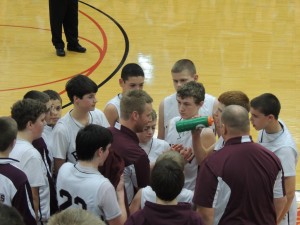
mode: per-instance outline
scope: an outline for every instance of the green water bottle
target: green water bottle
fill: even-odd
[[[176,128],[177,132],[182,132],[192,130],[196,128],[198,126],[207,127],[212,125],[213,123],[213,118],[209,116],[202,116],[204,117],[199,117],[185,120],[181,120],[176,122]]]

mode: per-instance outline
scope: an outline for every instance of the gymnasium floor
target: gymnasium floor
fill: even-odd
[[[154,98],[154,107],[157,111],[159,102],[166,96],[174,92],[169,71],[176,60],[183,58],[188,58],[194,61],[201,81],[205,86],[208,93],[217,96],[226,90],[242,90],[251,98],[266,92],[271,92],[278,96],[282,105],[281,118],[285,121],[293,135],[299,149],[300,143],[300,107],[300,2],[295,0],[242,1],[230,0],[210,0],[204,1],[194,0],[184,1],[176,0],[154,1],[136,0],[121,1],[113,0],[92,0],[80,1],[79,27],[80,43],[87,48],[87,54],[67,53],[66,57],[57,57],[51,42],[48,7],[48,1],[30,0],[16,1],[0,0],[0,115],[9,115],[11,105],[30,89],[42,90],[53,89],[61,93],[65,105],[68,101],[63,86],[69,78],[79,73],[87,75],[100,85],[97,107],[102,110],[106,102],[120,91],[118,84],[120,69],[125,63],[136,62],[142,66],[146,75],[145,90]],[[297,174],[297,189],[300,189],[300,180]],[[252,130],[252,135],[256,139],[256,131]],[[66,107],[64,113],[70,108]]]

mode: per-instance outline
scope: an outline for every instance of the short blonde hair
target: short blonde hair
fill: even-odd
[[[93,214],[85,210],[78,208],[68,208],[64,210],[51,216],[47,224],[48,225],[92,225],[90,224],[97,225],[105,225],[105,223],[99,218]]]
[[[182,170],[184,170],[185,163],[184,159],[181,154],[173,150],[169,150],[167,151],[162,154],[157,158],[156,163],[164,159],[170,159],[174,161],[179,165]]]

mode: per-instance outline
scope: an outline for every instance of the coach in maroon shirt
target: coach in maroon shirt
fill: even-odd
[[[120,124],[116,123],[115,127],[111,127],[110,129],[113,135],[112,148],[115,154],[119,155],[123,159],[125,164],[124,177],[125,188],[129,203],[131,202],[134,194],[134,188],[141,188],[146,186],[149,184],[150,172],[150,167],[148,157],[144,150],[139,145],[139,140],[136,134],[138,132],[142,132],[144,127],[151,121],[152,103],[152,99],[144,90],[132,90],[125,93],[122,97],[120,104],[121,113],[120,118]],[[116,156],[114,154],[110,154],[111,158]],[[114,161],[109,158],[108,163]],[[106,171],[108,165],[104,165]]]
[[[283,183],[283,174],[280,161],[274,154],[263,147],[253,142],[249,135],[250,127],[248,113],[242,106],[233,105],[225,108],[222,115],[222,135],[226,145],[219,151],[214,153],[206,159],[202,165],[198,174],[193,202],[197,205],[197,209],[206,225],[216,224],[225,225],[250,224],[263,225],[275,225],[277,220],[276,215],[280,215],[282,209],[286,200]]]

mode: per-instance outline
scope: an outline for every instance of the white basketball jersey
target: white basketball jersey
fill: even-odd
[[[181,144],[185,147],[192,147],[192,138],[191,131],[180,132],[178,133],[176,129],[176,121],[180,121],[181,117],[174,117],[174,118],[170,120],[168,131],[167,136],[166,134],[165,140],[171,145],[177,144]],[[184,187],[188,189],[193,191],[195,187],[197,174],[198,170],[198,165],[196,159],[194,158],[191,162],[186,164],[184,168],[185,182]]]
[[[120,101],[122,97],[122,94],[119,94],[107,102],[107,105],[106,103],[105,107],[110,104],[116,106],[114,107],[118,110],[117,111],[120,118]]]
[[[285,177],[292,176],[296,176],[296,167],[298,159],[298,152],[297,147],[294,141],[292,136],[283,121],[279,120],[283,130],[276,134],[269,134],[264,130],[260,130],[258,136],[258,143],[262,145],[271,151],[275,153],[280,160],[282,165]],[[295,196],[292,203],[288,213],[281,222],[280,225],[295,225],[297,217],[297,205],[296,198]]]
[[[150,186],[146,186],[148,187],[142,188],[141,193],[141,209],[144,208],[146,200],[151,202],[156,203],[156,194],[152,189]],[[183,188],[179,195],[176,198],[177,202],[184,202],[192,204],[192,200],[193,198],[194,192],[185,188]]]
[[[63,164],[59,171],[57,179],[57,197],[60,210],[62,210],[70,207],[75,208],[81,208],[86,210],[98,216],[105,220],[110,220],[115,218],[122,214],[118,204],[116,193],[114,188],[108,179],[103,176],[97,169],[89,167],[84,167],[79,164],[81,163],[73,164],[68,162]]]
[[[75,163],[77,162],[77,156],[76,152],[75,143],[76,137],[79,130],[84,127],[84,126],[73,118],[69,112],[58,121],[53,130],[53,134],[52,136],[53,140],[49,148],[52,153],[54,158],[65,159],[70,162]],[[89,114],[90,115],[89,122],[92,124],[96,124],[100,125],[104,127],[108,127],[110,126],[103,112],[97,109],[93,110],[95,111],[90,111]]]
[[[178,105],[177,101],[176,96],[177,93],[175,93],[171,95],[166,97],[164,100],[164,119],[165,135],[166,138],[168,126],[169,125],[169,121],[173,118],[180,115],[178,109]],[[199,111],[199,115],[204,116],[212,116],[214,112],[213,111],[213,107],[216,100],[217,99],[213,96],[209,94],[205,94],[204,104],[200,107]]]
[[[15,164],[18,167],[25,173],[28,179],[29,183],[31,187],[39,187],[40,208],[39,211],[39,220],[43,219],[47,221],[50,216],[50,194],[49,185],[47,177],[47,170],[44,164],[40,154],[32,145],[32,144],[25,140],[17,139],[16,144],[9,156],[11,158],[16,159],[20,162]]]

